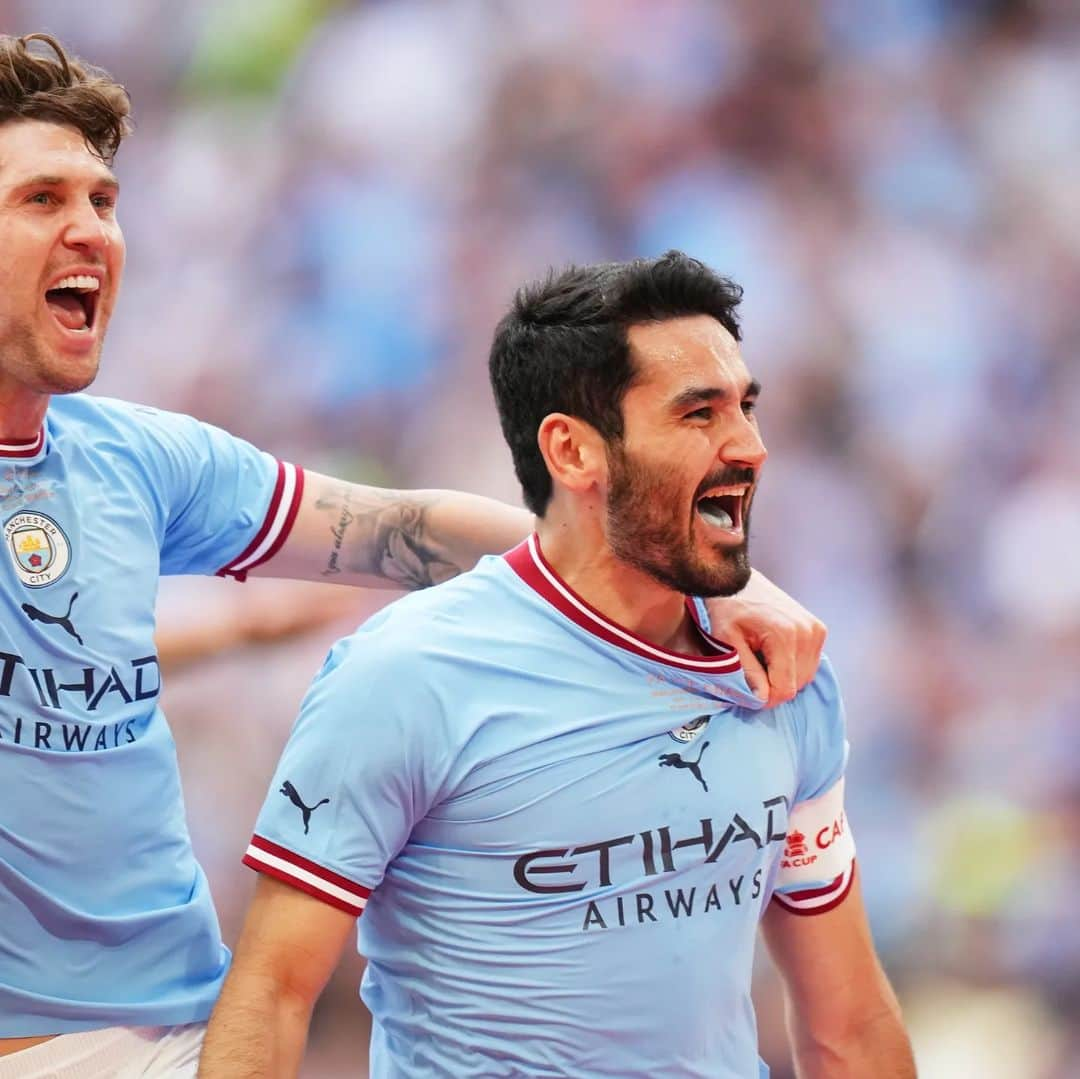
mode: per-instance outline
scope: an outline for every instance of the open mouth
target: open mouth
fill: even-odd
[[[714,489],[699,497],[696,503],[696,511],[706,523],[716,528],[731,532],[741,532],[744,515],[743,508],[750,489],[749,485],[739,485],[731,488]]]
[[[76,332],[88,332],[93,328],[97,310],[100,288],[100,279],[90,275],[71,275],[63,279],[45,293],[46,303],[57,322],[65,329]]]

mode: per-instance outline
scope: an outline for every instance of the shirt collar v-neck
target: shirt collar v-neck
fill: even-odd
[[[673,651],[652,643],[606,617],[581,597],[560,577],[543,556],[537,535],[533,535],[503,556],[508,564],[527,585],[574,623],[605,642],[637,655],[681,670],[707,674],[735,674],[742,668],[737,652],[728,645],[714,638],[702,628],[693,602],[687,598],[687,608],[701,637],[704,655],[694,655]]]

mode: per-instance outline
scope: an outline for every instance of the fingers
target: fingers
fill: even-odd
[[[827,631],[825,625],[804,607],[755,570],[748,587],[736,596],[707,601],[714,633],[737,649],[751,689],[772,708],[792,698],[799,690],[813,679],[820,663]]]
[[[770,699],[770,683],[768,674],[751,646],[742,634],[729,634],[728,643],[737,649],[745,678],[751,690],[759,699],[768,704]]]
[[[793,698],[801,686],[798,680],[798,664],[797,655],[799,648],[797,629],[793,624],[784,634],[769,634],[762,637],[758,650],[764,662],[767,673],[769,691],[767,701],[769,707],[774,707]]]
[[[802,616],[795,619],[787,626],[763,637],[759,649],[766,666],[770,687],[769,706],[773,707],[791,699],[814,678],[820,664],[827,633],[825,624],[807,612],[803,612]]]
[[[827,635],[827,628],[824,623],[808,613],[806,618],[800,621],[798,628],[798,635],[795,649],[796,657],[796,688],[800,689],[811,681],[815,675],[820,664]]]

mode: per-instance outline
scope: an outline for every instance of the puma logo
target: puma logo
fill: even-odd
[[[304,833],[308,835],[310,818],[313,811],[321,805],[329,803],[329,798],[324,798],[310,807],[305,804],[295,788],[290,781],[286,780],[278,792],[286,796],[302,812],[304,827]]]
[[[691,773],[702,785],[705,791],[708,792],[708,787],[699,767],[702,755],[710,743],[706,740],[700,748],[697,758],[691,761],[685,760],[676,753],[667,753],[659,756],[659,766],[666,766],[678,769],[689,769]]]
[[[45,624],[57,625],[77,640],[80,645],[84,644],[83,640],[74,627],[70,617],[73,604],[78,597],[79,593],[75,591],[70,598],[67,610],[63,616],[52,615],[39,609],[28,603],[22,603],[22,609],[32,621],[36,621]]]

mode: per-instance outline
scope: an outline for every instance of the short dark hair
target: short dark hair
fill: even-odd
[[[0,34],[0,125],[19,120],[40,120],[75,128],[82,134],[89,149],[107,165],[111,165],[122,140],[131,130],[130,101],[126,90],[105,72],[68,55],[63,46],[51,36],[39,33],[17,37]],[[32,41],[41,41],[54,55],[31,52],[29,46]]]
[[[543,417],[558,411],[587,421],[609,442],[620,440],[623,434],[622,400],[636,373],[627,335],[630,326],[705,313],[715,318],[739,341],[740,333],[736,310],[743,294],[741,287],[683,252],[672,250],[657,258],[565,268],[518,290],[510,310],[497,325],[489,359],[489,373],[504,436],[509,446],[527,507],[542,517],[552,496],[552,482],[536,440]]]

